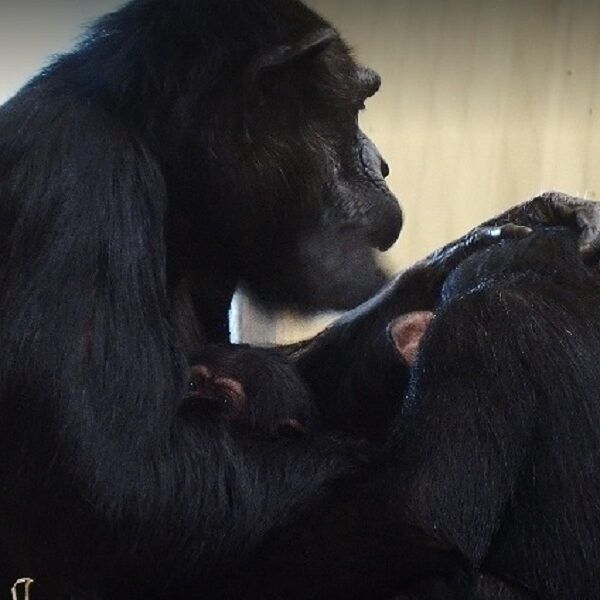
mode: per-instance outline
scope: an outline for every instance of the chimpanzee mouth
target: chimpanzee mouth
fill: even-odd
[[[396,198],[390,193],[388,198],[383,201],[386,204],[378,211],[377,220],[377,225],[373,227],[367,237],[367,241],[370,247],[381,252],[386,252],[397,242],[403,226],[403,215],[402,210]]]

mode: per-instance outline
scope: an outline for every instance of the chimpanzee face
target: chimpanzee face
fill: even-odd
[[[189,414],[211,415],[221,421],[228,422],[239,430],[269,437],[296,435],[313,430],[317,424],[315,409],[310,396],[294,368],[285,356],[274,350],[260,349],[242,346],[212,344],[194,352],[189,356],[192,363],[187,393],[182,406]]]
[[[402,214],[396,199],[387,186],[386,179],[391,171],[374,144],[358,126],[358,113],[365,109],[365,102],[377,92],[381,85],[381,77],[371,69],[357,66],[354,62],[349,62],[347,78],[350,83],[345,96],[338,98],[338,126],[343,135],[338,134],[336,143],[327,148],[330,178],[333,183],[329,189],[329,197],[325,202],[329,211],[327,219],[341,229],[345,227],[351,230],[373,249],[385,251],[397,240],[402,224]],[[332,113],[328,124],[323,123],[323,128],[336,122]],[[335,141],[336,137],[332,131],[330,138]],[[347,121],[342,123],[344,116]]]
[[[219,48],[211,62],[192,69],[185,81],[178,81],[176,102],[153,121],[154,149],[162,163],[169,199],[169,219],[176,224],[176,249],[186,248],[186,256],[211,256],[211,269],[241,284],[264,302],[307,310],[348,309],[371,297],[387,279],[377,265],[376,252],[386,250],[396,241],[402,226],[402,210],[385,182],[390,170],[371,140],[360,129],[357,117],[368,99],[378,91],[382,80],[373,70],[359,66],[335,30],[299,2],[282,2],[277,9],[292,11],[288,34],[274,33],[275,43],[240,40],[240,50],[232,47]],[[206,42],[196,40],[201,52]]]
[[[247,71],[232,118],[238,125],[223,129],[223,136],[237,134],[236,142],[225,140],[223,148],[236,148],[236,154],[220,162],[221,200],[211,211],[218,211],[219,233],[230,249],[229,258],[239,262],[243,284],[263,301],[309,310],[350,308],[371,296],[387,279],[377,265],[376,253],[387,249],[396,241],[402,226],[402,211],[386,183],[389,168],[373,143],[359,128],[358,116],[368,98],[378,91],[382,81],[375,71],[358,66],[335,31],[326,29],[313,33],[295,45],[277,48],[254,59]]]

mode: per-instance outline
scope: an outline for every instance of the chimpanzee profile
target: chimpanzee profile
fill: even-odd
[[[600,597],[600,391],[600,276],[582,263],[572,231],[547,228],[519,241],[504,241],[468,258],[445,280],[439,305],[433,312],[412,312],[396,320],[390,329],[401,356],[412,367],[404,413],[398,421],[396,456],[400,461],[398,493],[405,501],[404,518],[439,541],[458,548],[475,569],[509,585],[490,591],[484,584],[474,597],[481,599],[537,598],[590,600]]]

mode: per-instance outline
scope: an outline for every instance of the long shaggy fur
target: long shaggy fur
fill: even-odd
[[[8,568],[2,590],[15,575],[34,576],[40,598],[174,598],[187,593],[217,595],[230,574],[252,555],[266,533],[301,514],[337,480],[351,474],[363,458],[339,440],[325,435],[265,442],[236,438],[226,423],[212,418],[185,420],[178,410],[188,379],[185,332],[193,332],[191,343],[225,337],[228,300],[240,277],[251,274],[256,262],[273,247],[273,240],[321,209],[297,159],[315,144],[304,129],[281,140],[265,137],[245,147],[233,140],[244,123],[236,121],[248,58],[275,44],[288,44],[326,24],[296,1],[138,0],[97,23],[77,51],[59,58],[0,110],[0,334],[4,346],[0,369],[0,538]],[[287,202],[290,188],[307,197],[305,204]],[[260,199],[260,206],[240,201],[243,194]],[[249,139],[261,132],[249,123]]]

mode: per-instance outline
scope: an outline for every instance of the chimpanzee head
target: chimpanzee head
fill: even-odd
[[[190,414],[211,415],[217,419],[230,422],[232,426],[257,436],[279,437],[314,432],[319,426],[315,404],[294,366],[286,356],[275,350],[228,345],[209,344],[190,354],[191,374],[186,397],[182,408]]]
[[[402,224],[402,214],[398,203],[385,182],[390,170],[373,143],[359,128],[358,115],[364,104],[380,87],[380,78],[374,71],[357,65],[335,32],[330,29],[322,29],[302,39],[292,51],[296,56],[294,63],[281,65],[273,72],[258,75],[271,81],[263,93],[262,104],[254,109],[250,123],[250,138],[256,145],[252,157],[268,155],[259,166],[261,170],[269,163],[276,169],[262,183],[273,183],[271,201],[278,201],[279,222],[262,234],[261,262],[253,262],[245,272],[244,283],[263,299],[308,308],[347,309],[368,298],[386,281],[376,262],[376,252],[386,250],[397,240]]]
[[[123,111],[158,161],[167,185],[170,261],[210,261],[209,268],[223,278],[236,279],[264,301],[307,309],[346,309],[369,297],[385,280],[374,255],[389,248],[399,236],[403,215],[385,180],[390,170],[372,142],[360,129],[357,118],[367,99],[380,89],[380,77],[373,71],[358,65],[335,29],[297,0],[136,0],[98,23],[88,50],[106,58],[94,76],[94,90],[116,88],[111,111]]]
[[[435,311],[416,311],[399,316],[389,326],[389,334],[403,362],[410,367],[415,365],[423,342],[437,314],[448,305],[460,303],[463,298],[484,288],[499,288],[523,280],[529,282],[552,282],[571,289],[580,282],[583,290],[597,285],[597,273],[586,266],[579,250],[577,232],[564,227],[536,227],[529,236],[521,239],[504,239],[471,255],[459,264],[448,276],[441,290],[439,302]]]

